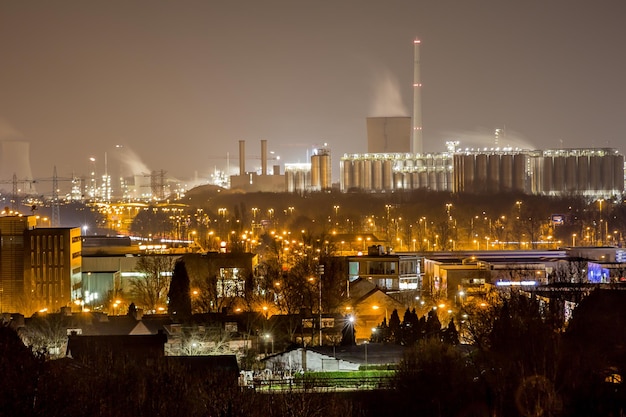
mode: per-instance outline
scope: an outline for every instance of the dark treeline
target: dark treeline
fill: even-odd
[[[198,374],[167,360],[157,361],[146,367],[124,360],[104,360],[83,364],[71,359],[49,360],[25,347],[15,332],[7,327],[0,328],[0,415],[5,416],[225,416],[415,416],[623,416],[626,398],[622,380],[626,366],[626,333],[623,320],[626,315],[626,294],[621,290],[597,291],[581,301],[565,331],[562,321],[537,299],[514,293],[487,308],[468,309],[466,318],[459,323],[459,332],[468,344],[458,344],[449,334],[451,326],[436,329],[436,315],[419,318],[410,310],[401,322],[397,312],[387,325],[387,342],[405,344],[409,349],[395,376],[394,389],[353,393],[315,392],[296,392],[268,395],[237,387],[236,375]],[[409,323],[417,323],[421,336],[410,336]]]

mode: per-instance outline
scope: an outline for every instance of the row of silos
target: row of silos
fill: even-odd
[[[539,161],[537,171],[538,183],[540,187],[540,193],[548,195],[556,195],[564,193],[574,193],[592,195],[603,194],[608,195],[621,193],[624,188],[624,156],[610,150],[605,151],[589,150],[568,150],[564,151],[546,151]]]
[[[453,163],[454,169],[454,192],[492,192],[515,191],[528,193],[532,192],[531,171],[531,161],[532,155],[522,152],[468,152],[454,155]]]
[[[372,192],[381,192],[402,190],[427,189],[442,191],[450,191],[452,182],[452,175],[449,167],[442,158],[418,157],[408,154],[412,157],[407,158],[405,154],[365,154],[359,155],[344,156],[340,162],[342,175],[341,180],[341,187],[343,191],[358,190]]]

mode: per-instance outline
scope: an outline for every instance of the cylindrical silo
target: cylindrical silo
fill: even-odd
[[[484,154],[477,154],[475,160],[476,167],[475,174],[475,186],[474,190],[477,192],[483,192],[487,191],[488,175],[488,155]]]
[[[445,191],[446,189],[446,174],[444,170],[440,169],[436,174],[437,178],[437,190],[440,191]]]
[[[428,189],[429,188],[428,177],[428,171],[424,170],[419,172],[419,176],[420,188],[424,189]]]
[[[555,156],[553,160],[553,190],[557,193],[561,193],[565,191],[565,157],[561,156]]]
[[[287,192],[292,193],[296,192],[295,191],[294,182],[294,172],[290,170],[288,172],[286,169],[285,174],[285,183]]]
[[[488,192],[496,192],[500,191],[500,162],[501,156],[498,154],[489,155],[488,162]]]
[[[505,191],[510,191],[513,187],[513,156],[509,154],[501,155],[501,169],[500,173],[501,189]]]
[[[373,190],[377,191],[381,191],[383,187],[382,161],[380,159],[376,159],[372,162],[373,168],[372,166],[373,185]]]
[[[362,190],[363,188],[363,160],[361,159],[356,159],[353,163],[353,172],[354,184],[355,188]]]
[[[465,192],[475,192],[475,160],[474,155],[466,155],[462,156],[463,162],[462,187]]]
[[[353,186],[352,181],[353,181],[352,174],[352,161],[344,158],[341,162],[342,182],[342,191],[346,192],[346,191],[350,190]]]
[[[553,189],[553,158],[550,156],[544,156],[542,164],[542,174],[543,180],[542,184],[543,192],[546,194],[550,194]]]
[[[589,189],[589,160],[587,155],[580,155],[577,159],[577,172],[578,190],[585,191]]]
[[[622,155],[614,154],[613,157],[614,186],[615,193],[622,193],[624,190],[624,156]]]
[[[372,161],[371,159],[367,159],[363,161],[363,189],[366,191],[372,191]]]
[[[434,170],[430,170],[428,173],[428,179],[429,189],[433,190],[434,191],[439,191],[437,187],[437,176],[435,171]]]
[[[601,190],[601,157],[596,155],[592,155],[589,159],[589,189],[594,191]]]
[[[393,191],[393,180],[394,182],[393,173],[393,161],[388,159],[383,161],[383,190],[388,191]]]
[[[521,192],[526,192],[527,190],[526,183],[527,171],[526,167],[528,158],[526,154],[519,153],[514,156],[513,165],[513,190]]]
[[[602,185],[602,190],[610,191],[614,189],[614,182],[613,184],[614,177],[613,166],[614,160],[611,155],[605,155],[601,157],[602,159],[601,165],[602,167],[602,179],[601,177]],[[623,169],[623,165],[621,168]]]
[[[573,155],[566,156],[565,167],[565,189],[569,192],[573,192],[579,189],[577,174],[577,156]]]

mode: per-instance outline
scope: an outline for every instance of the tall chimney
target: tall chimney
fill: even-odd
[[[239,144],[239,164],[240,174],[238,175],[242,176],[245,175],[245,141],[240,139]]]
[[[411,144],[411,152],[415,154],[423,152],[422,124],[421,101],[421,86],[422,88],[420,69],[420,40],[416,39],[414,42],[414,72],[413,95],[413,114],[412,121]]]
[[[261,140],[261,152],[262,174],[263,176],[267,175],[267,140]]]

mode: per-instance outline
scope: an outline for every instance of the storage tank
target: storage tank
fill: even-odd
[[[501,156],[498,154],[491,154],[488,158],[488,188],[487,186],[489,192],[496,192],[500,191],[500,162]]]
[[[582,155],[577,157],[577,176],[578,190],[585,191],[589,189],[589,160],[587,155]]]
[[[419,178],[420,188],[424,189],[428,189],[429,188],[428,179],[428,171],[424,170],[419,172]]]
[[[452,170],[448,169],[447,171],[446,169],[446,191],[454,192],[453,191],[453,174]]]
[[[500,178],[501,190],[505,191],[509,191],[513,189],[513,156],[509,154],[501,155],[501,165]]]
[[[467,192],[475,192],[475,160],[474,155],[462,155],[463,164],[462,185],[462,189]]]
[[[321,160],[319,155],[313,155],[310,160],[311,162],[311,189],[317,191],[321,190],[321,175],[320,166]]]
[[[565,157],[561,156],[555,156],[553,160],[553,190],[558,193],[561,193],[565,191]]]
[[[391,191],[394,189],[393,184],[394,179],[393,176],[393,161],[388,159],[383,161],[383,190],[387,191]]]
[[[526,185],[527,171],[526,167],[528,159],[527,155],[520,153],[514,156],[513,161],[513,190],[522,192],[526,192],[527,188]]]
[[[401,172],[395,172],[393,173],[394,183],[394,190],[402,190],[403,188],[403,173]]]
[[[579,189],[577,174],[577,156],[571,155],[566,157],[565,166],[565,189],[569,192],[573,192]]]
[[[382,161],[379,159],[375,159],[372,163],[372,173],[373,181],[372,186],[373,190],[377,191],[381,191],[383,187]]]
[[[474,189],[478,192],[483,192],[487,191],[488,181],[488,155],[484,154],[477,154],[475,158],[476,169],[475,172],[475,185]]]
[[[553,158],[550,156],[544,156],[542,166],[543,186],[543,190],[545,194],[550,194],[553,190],[553,168],[554,170]]]
[[[361,190],[363,189],[363,160],[359,159],[353,161],[353,180],[354,188]]]
[[[353,186],[353,182],[352,161],[347,159],[341,160],[341,165],[342,165],[341,169],[343,176],[342,187],[342,191],[346,191],[350,190]]]
[[[417,171],[413,171],[412,173],[411,171],[411,185],[412,189],[419,189],[420,187],[419,174]]]
[[[620,193],[624,191],[624,156],[615,154],[613,155],[614,179],[614,188],[616,192]]]
[[[432,170],[428,172],[428,178],[429,188],[434,191],[439,191],[437,187],[437,176],[435,171],[433,170]]]
[[[446,172],[442,169],[441,169],[436,172],[437,180],[437,190],[440,191],[444,191],[447,189],[446,182]]]
[[[589,189],[595,191],[601,190],[601,157],[596,155],[592,155],[589,159]]]
[[[372,189],[372,161],[371,159],[367,159],[363,161],[363,189],[366,191],[371,191]]]
[[[294,193],[295,191],[295,174],[293,171],[289,170],[290,171],[285,171],[285,181],[286,189],[288,193]]]
[[[612,191],[614,188],[614,172],[613,166],[614,160],[611,155],[603,155],[601,164],[602,168],[602,179],[601,177],[602,185],[602,190],[608,191]],[[623,165],[622,168],[623,171]]]

